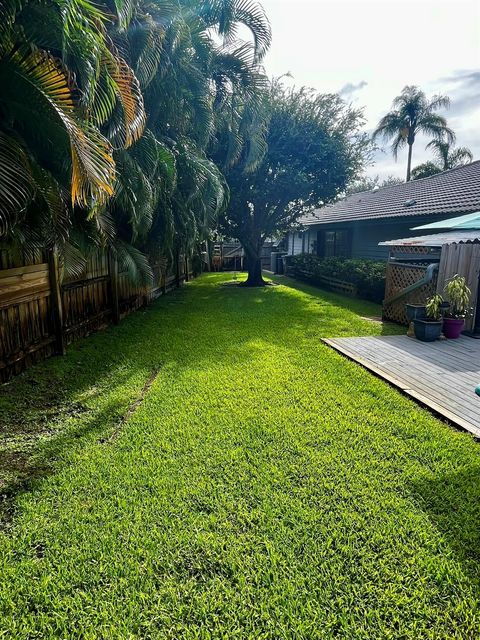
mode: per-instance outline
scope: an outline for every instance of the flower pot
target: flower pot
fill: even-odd
[[[421,304],[413,304],[407,303],[405,306],[405,310],[407,318],[409,325],[407,332],[407,336],[414,337],[414,326],[413,324],[415,319],[421,319],[426,317],[426,306]]]
[[[445,337],[451,339],[455,339],[459,338],[465,324],[464,318],[444,318],[444,327],[443,329]]]
[[[414,327],[415,337],[419,340],[423,341],[428,342],[434,341],[440,338],[441,333],[442,329],[442,321],[435,321],[420,319],[415,319],[414,322]]]
[[[426,306],[421,304],[413,304],[407,303],[405,306],[406,315],[409,322],[411,322],[416,319],[421,319],[426,317]]]

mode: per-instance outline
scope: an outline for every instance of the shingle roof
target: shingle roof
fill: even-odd
[[[480,160],[467,165],[446,171],[430,177],[381,188],[376,191],[367,191],[353,194],[340,201],[316,210],[299,221],[304,225],[325,224],[410,216],[431,215],[458,215],[480,210]]]

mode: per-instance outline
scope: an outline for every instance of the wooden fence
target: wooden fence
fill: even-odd
[[[161,259],[153,265],[154,278],[152,287],[140,289],[132,285],[125,274],[119,272],[117,262],[113,256],[99,253],[88,260],[83,274],[78,278],[62,278],[58,258],[54,252],[40,252],[28,261],[12,255],[5,251],[0,251],[0,382],[4,382],[33,364],[56,353],[64,354],[68,344],[110,323],[118,323],[124,316],[179,285],[191,275],[189,262],[181,254],[176,262]]]
[[[478,305],[480,270],[480,244],[472,243],[460,243],[458,244],[443,245],[442,249],[437,282],[437,292],[445,296],[444,289],[447,283],[455,274],[459,274],[465,277],[467,285],[471,290],[472,294],[471,302],[473,310],[473,314],[467,317],[465,325],[467,330],[473,330],[474,326],[479,326],[479,320],[476,316]]]

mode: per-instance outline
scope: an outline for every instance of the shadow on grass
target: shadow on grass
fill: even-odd
[[[471,580],[480,586],[480,464],[455,473],[417,480],[413,483],[412,488],[419,504],[423,511],[427,512],[431,521],[442,533],[450,548],[458,559]]]
[[[33,491],[47,477],[58,469],[60,463],[66,460],[65,455],[67,451],[71,453],[80,446],[84,446],[93,437],[98,437],[104,434],[106,430],[121,421],[121,412],[123,408],[119,402],[111,402],[91,419],[48,438],[42,433],[38,433],[38,441],[32,443],[31,449],[22,452],[14,451],[7,454],[0,452],[0,472],[4,475],[8,465],[10,466],[10,479],[2,483],[0,497],[0,529],[7,529],[13,523],[16,510],[16,500],[23,493]],[[14,459],[14,467],[8,463]]]
[[[366,315],[378,315],[379,305],[347,298],[287,279],[276,279],[283,286],[256,288],[211,286],[232,280],[230,273],[204,277],[154,303],[150,308],[133,313],[117,327],[111,327],[72,345],[64,358],[56,357],[35,366],[0,388],[0,422],[2,429],[0,448],[0,521],[11,519],[15,495],[31,488],[68,458],[69,451],[85,444],[90,438],[109,433],[127,412],[153,370],[173,362],[179,368],[195,366],[200,369],[212,360],[209,345],[215,344],[217,356],[220,350],[223,362],[243,363],[248,366],[257,340],[289,350],[295,358],[299,338],[318,341],[320,336],[351,335],[363,331],[377,334],[388,330],[362,319]],[[299,297],[298,290],[309,295]]]
[[[33,367],[0,387],[0,419],[1,429],[0,452],[0,528],[8,525],[12,520],[15,508],[14,501],[19,494],[35,487],[40,480],[56,469],[70,451],[103,434],[108,433],[121,421],[152,371],[159,368],[161,361],[154,351],[144,347],[139,349],[138,345],[150,341],[152,331],[147,320],[154,313],[152,309],[147,311],[138,311],[117,327],[112,327],[81,340],[70,347],[65,357],[54,357]]]
[[[364,299],[341,295],[312,284],[286,276],[272,276],[273,281],[278,284],[283,284],[284,286],[294,288],[314,297],[320,297],[335,306],[349,311],[366,319],[377,324],[380,328],[378,335],[393,335],[406,333],[407,328],[402,325],[387,321],[381,320],[382,310],[381,305]]]

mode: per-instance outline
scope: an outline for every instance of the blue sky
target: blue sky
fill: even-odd
[[[368,129],[372,130],[381,116],[390,108],[393,97],[407,84],[417,84],[429,94],[447,93],[452,101],[452,108],[446,113],[450,126],[457,132],[457,145],[470,147],[476,159],[480,159],[480,0],[261,0],[272,25],[273,43],[264,63],[268,74],[278,76],[290,71],[297,86],[307,85],[321,92],[341,92],[344,98],[358,106],[364,106]],[[366,169],[369,174],[405,176],[406,154],[401,153],[396,164],[387,147],[385,153],[377,153],[375,166]],[[414,165],[431,158],[430,152],[424,150],[426,140],[418,139],[414,148]]]

